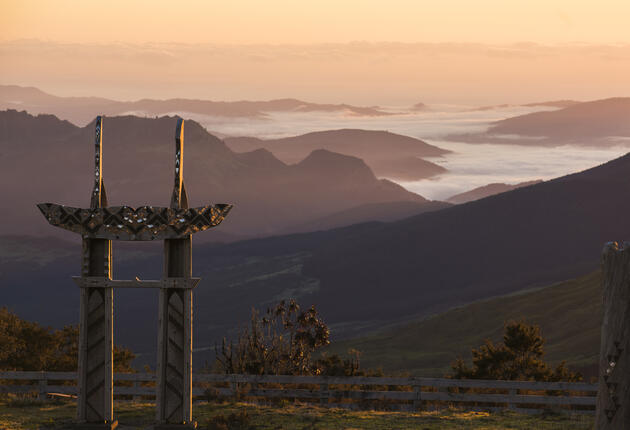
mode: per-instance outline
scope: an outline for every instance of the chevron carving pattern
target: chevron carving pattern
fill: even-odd
[[[206,230],[220,224],[232,208],[230,204],[218,204],[186,209],[178,209],[149,206],[143,206],[136,209],[128,206],[113,206],[109,207],[84,209],[50,203],[42,203],[37,206],[50,224],[80,234],[86,238],[96,238],[114,240],[137,241],[143,241],[182,238],[194,233]]]

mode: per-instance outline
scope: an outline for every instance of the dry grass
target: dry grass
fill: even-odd
[[[194,405],[194,417],[199,423],[199,428],[209,428],[230,430],[257,429],[265,430],[296,429],[310,430],[319,429],[357,429],[374,430],[407,429],[433,430],[442,429],[509,430],[570,430],[590,429],[594,426],[592,417],[559,414],[532,416],[506,412],[501,413],[472,412],[453,409],[418,413],[371,411],[349,411],[337,409],[327,409],[304,404],[284,403],[274,406],[266,406],[241,403],[211,403],[203,402]],[[73,423],[76,405],[74,401],[64,400],[51,402],[27,401],[14,397],[0,398],[0,429],[65,429]],[[121,430],[146,428],[152,423],[154,412],[154,403],[136,403],[128,401],[116,401],[115,409]]]

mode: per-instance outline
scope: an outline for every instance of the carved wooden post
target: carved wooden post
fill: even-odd
[[[610,242],[604,248],[602,259],[603,277],[603,303],[604,311],[601,340],[600,354],[599,383],[597,401],[596,426],[597,430],[626,430],[630,424],[630,271],[630,243],[624,243],[624,248],[619,248],[617,242]]]
[[[192,419],[192,288],[162,288],[159,293],[158,370],[157,399],[157,429],[166,424],[170,429],[175,425],[197,428]],[[163,278],[192,278],[192,236],[188,235],[182,238],[164,240],[164,257]],[[183,179],[184,124],[182,119],[178,119],[175,138],[176,153],[175,162],[175,180],[171,203],[171,209],[188,209],[187,195]]]
[[[72,278],[81,287],[79,358],[79,378],[78,419],[84,428],[97,429],[102,428],[113,429],[118,424],[113,419],[113,383],[112,372],[113,350],[113,288],[159,288],[159,326],[157,406],[157,428],[167,429],[197,426],[192,420],[192,290],[199,282],[200,278],[192,278],[191,235],[219,225],[230,212],[232,205],[220,204],[189,208],[183,178],[183,121],[178,119],[176,137],[175,184],[170,208],[149,206],[134,208],[127,206],[108,206],[102,174],[102,118],[98,117],[96,123],[96,151],[95,182],[93,187],[91,205],[89,209],[71,207],[52,203],[41,203],[37,206],[50,224],[79,234],[83,237],[83,263],[81,276]],[[163,278],[159,280],[112,280],[112,240],[148,241],[164,239],[164,265]]]
[[[91,428],[100,425],[101,428],[114,429],[118,424],[113,419],[113,289],[109,287],[81,287],[80,292],[80,325],[78,368],[78,422],[88,424]],[[112,271],[112,248],[111,239],[89,238],[84,236],[83,240],[81,276],[111,279]],[[108,206],[102,173],[102,119],[99,115],[96,120],[95,129],[95,178],[91,199],[91,210]]]

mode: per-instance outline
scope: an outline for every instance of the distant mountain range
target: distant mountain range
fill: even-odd
[[[479,188],[463,198],[486,197],[461,205],[431,202],[387,180],[379,180],[372,171],[387,153],[376,143],[385,141],[409,158],[440,156],[443,150],[416,139],[384,132],[341,130],[297,136],[288,141],[233,140],[230,144],[255,145],[237,153],[194,121],[186,121],[185,178],[191,204],[234,203],[236,208],[218,229],[195,236],[193,273],[203,279],[195,294],[195,326],[196,364],[208,358],[217,339],[234,333],[247,320],[251,307],[263,308],[282,299],[295,298],[305,306],[315,303],[332,329],[333,340],[356,338],[383,327],[440,314],[455,318],[449,310],[481,300],[543,286],[593,272],[598,266],[603,243],[628,238],[630,227],[626,214],[630,211],[630,154],[589,170],[489,196],[489,189]],[[81,128],[54,116],[8,110],[0,112],[0,192],[3,198],[0,240],[0,302],[26,318],[57,326],[77,322],[78,294],[69,277],[79,273],[80,239],[72,234],[55,231],[36,210],[35,203],[48,201],[86,207],[93,174],[93,122]],[[172,185],[174,117],[146,118],[125,116],[104,118],[104,176],[110,204],[168,204]],[[622,121],[630,99],[611,99],[498,121],[486,135],[500,143],[511,142],[530,126],[540,128],[523,139],[536,144],[558,144],[580,138],[580,121],[609,125],[608,131],[595,125],[578,143],[603,144],[630,135]],[[116,292],[116,337],[139,353],[144,363],[154,360],[157,295],[140,290]],[[117,279],[161,277],[161,244],[115,244],[114,273]],[[478,335],[491,329],[478,321],[467,328],[461,344],[475,340],[470,327],[478,327]],[[289,164],[259,145],[274,145],[294,160]],[[341,154],[344,134],[353,136],[352,155]],[[234,242],[239,239],[284,234],[291,234]],[[450,329],[462,329],[466,320],[453,324]],[[361,150],[369,164],[353,155]],[[429,325],[419,329],[419,333],[431,332]],[[414,330],[402,332],[399,341]],[[503,312],[492,317],[495,324]]]
[[[384,131],[348,129],[341,129],[308,133],[303,135],[277,139],[262,139],[251,137],[225,137],[226,144],[234,151],[241,152],[263,148],[271,152],[278,158],[287,163],[297,163],[314,150],[323,149],[360,158],[368,164],[377,176],[403,180],[418,180],[445,173],[446,169],[439,165],[422,159],[421,157],[438,157],[450,152],[418,139]]]
[[[542,182],[541,180],[535,180],[518,183],[513,185],[502,183],[493,183],[472,189],[472,190],[454,195],[445,200],[448,202],[455,204],[460,204],[481,199],[489,196],[536,184]]]
[[[581,102],[573,100],[554,100],[550,101],[536,102],[524,104],[521,106],[536,107],[540,106],[544,107],[548,107],[563,108],[569,107],[581,103]]]
[[[569,144],[592,146],[608,146],[622,144],[628,145],[630,141],[630,97],[620,97],[573,104],[555,111],[537,112],[497,121],[484,133],[454,135],[448,136],[448,140],[462,141],[473,143],[490,143],[547,146],[555,146]]]
[[[263,308],[284,298],[295,298],[304,305],[315,304],[332,328],[333,339],[354,337],[389,324],[428,316],[481,299],[508,294],[573,278],[598,269],[602,245],[609,240],[621,240],[630,237],[630,226],[626,215],[630,210],[630,201],[623,196],[630,195],[630,154],[592,169],[471,202],[421,214],[390,223],[370,222],[331,230],[244,241],[223,245],[201,243],[196,239],[193,273],[203,278],[195,294],[197,361],[201,359],[220,337],[235,330],[246,321],[252,306]],[[16,256],[0,259],[0,284],[13,286],[1,289],[2,302],[24,316],[51,324],[75,321],[76,308],[61,302],[68,294],[78,297],[69,277],[78,273],[80,245],[74,237],[73,246],[51,239],[34,242],[16,240],[24,249]],[[155,339],[145,336],[154,320],[156,302],[152,295],[142,291],[117,292],[117,324],[126,328],[119,333],[121,341],[140,351],[154,351]],[[146,251],[122,246],[116,247],[115,272],[118,279],[159,277],[161,265],[159,243]],[[33,304],[33,297],[38,297],[39,305]],[[13,246],[7,245],[8,252],[11,256]],[[54,253],[50,249],[59,249],[64,252]]]
[[[544,107],[561,108],[565,108],[577,104],[582,103],[574,100],[554,100],[550,101],[536,102],[524,104],[504,104],[496,105],[480,106],[469,110],[472,111],[482,111],[500,109],[523,106],[526,107]]]
[[[361,107],[344,104],[326,104],[310,103],[295,99],[280,99],[265,101],[235,101],[231,102],[189,99],[169,99],[165,100],[145,99],[134,101],[119,101],[97,97],[63,97],[51,95],[33,87],[24,87],[13,85],[0,85],[0,109],[12,109],[25,110],[32,114],[47,113],[68,120],[78,125],[86,125],[98,115],[116,116],[128,114],[158,116],[176,113],[181,115],[190,114],[199,114],[222,117],[264,118],[268,112],[344,112],[352,115],[373,116],[390,115],[378,107]]]
[[[429,202],[419,195],[407,191],[393,182],[378,179],[361,159],[324,150],[314,150],[298,163],[287,165],[265,150],[236,153],[194,121],[185,121],[185,181],[192,205],[227,202],[236,204],[229,217],[216,233],[222,239],[265,236],[285,231],[352,208],[379,203],[415,202],[419,207]],[[3,222],[0,226],[0,234],[39,233],[50,234],[51,230],[35,206],[39,202],[53,202],[82,207],[88,204],[93,172],[93,123],[81,128],[50,115],[33,116],[24,112],[0,111],[0,193],[3,197]],[[104,119],[103,131],[104,147],[104,177],[110,205],[127,204],[134,206],[146,204],[168,205],[172,186],[175,118],[167,117],[152,119],[124,116]],[[367,209],[355,221],[368,221],[374,219]]]

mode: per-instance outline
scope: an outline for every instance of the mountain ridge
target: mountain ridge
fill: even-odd
[[[364,107],[345,104],[329,104],[313,103],[291,98],[262,101],[218,101],[197,99],[175,98],[161,100],[148,98],[131,101],[121,101],[92,96],[78,97],[54,96],[35,87],[23,87],[16,85],[0,85],[0,109],[14,109],[27,110],[30,114],[44,113],[53,114],[81,126],[87,124],[97,115],[117,116],[133,112],[160,116],[176,112],[180,114],[199,114],[222,117],[264,118],[271,112],[313,112],[317,111],[332,112],[346,112],[353,115],[372,116],[385,116],[390,114],[377,107]]]
[[[264,148],[286,163],[295,163],[302,159],[309,153],[317,149],[323,149],[360,158],[366,162],[374,171],[377,176],[410,181],[419,180],[446,173],[446,169],[438,164],[423,159],[422,157],[440,157],[451,152],[427,143],[419,139],[382,130],[345,129],[340,129],[311,132],[296,136],[274,139],[263,139],[252,137],[225,137],[226,144],[235,152],[248,151],[259,148]]]
[[[280,232],[286,225],[299,224],[363,204],[393,201],[425,202],[424,198],[388,181],[376,178],[368,166],[360,159],[327,151],[315,151],[299,164],[287,165],[265,150],[236,155],[224,143],[194,121],[185,121],[186,185],[191,205],[228,202],[236,205],[230,216],[221,227],[221,231],[232,235],[253,237]],[[78,207],[85,205],[91,187],[93,163],[93,122],[81,128],[51,116],[33,116],[27,113],[10,110],[0,112],[0,144],[5,156],[0,158],[1,180],[0,189],[5,197],[13,202],[5,213],[5,224],[0,227],[0,232],[46,232],[48,228],[35,207],[35,203],[52,201]],[[110,204],[127,204],[133,206],[148,204],[168,205],[172,184],[172,169],[174,117],[148,118],[123,116],[103,118],[103,171]]]
[[[198,243],[195,247],[193,273],[203,279],[196,291],[196,345],[210,348],[224,336],[234,332],[248,319],[251,308],[263,309],[282,299],[295,298],[304,306],[315,305],[331,328],[333,339],[356,337],[380,327],[412,318],[418,319],[476,301],[547,285],[593,272],[599,265],[602,246],[606,242],[630,237],[630,226],[625,215],[630,209],[630,201],[619,196],[630,195],[630,153],[596,167],[552,180],[467,203],[420,214],[394,222],[367,222],[330,230],[253,239],[227,244]],[[78,270],[79,242],[74,257],[62,257],[44,266],[0,262],[0,283],[15,286],[2,291],[2,301],[25,317],[47,318],[46,323],[67,321],[68,315],[60,298],[75,291],[68,278]],[[153,256],[126,258],[122,249],[116,261],[116,278],[160,276],[160,250],[156,249]],[[134,297],[135,292],[123,292],[120,299],[119,324],[128,328],[141,315],[144,329],[149,330],[154,313],[153,304]],[[150,351],[155,340],[141,336],[140,327],[120,333],[121,339],[140,351]],[[31,298],[36,294],[47,306],[34,309]]]
[[[448,140],[462,141],[470,143],[490,143],[541,146],[547,146],[551,147],[568,144],[591,146],[613,146],[630,142],[630,97],[614,97],[612,98],[577,103],[557,110],[530,113],[494,122],[486,132],[473,134],[462,134],[448,136]]]
[[[527,181],[515,184],[495,183],[491,183],[477,188],[454,195],[444,200],[447,202],[455,204],[461,204],[487,197],[493,195],[536,184],[542,182],[542,180],[533,180],[531,181]]]

